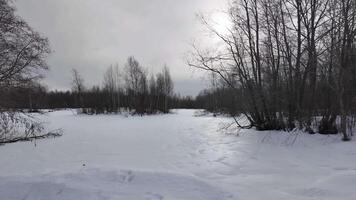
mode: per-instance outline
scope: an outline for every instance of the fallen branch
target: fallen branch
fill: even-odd
[[[238,121],[235,116],[232,116],[235,122],[239,128],[244,129],[249,129],[253,127],[252,124],[244,126],[240,125]]]
[[[11,143],[13,143],[23,141],[31,141],[39,139],[52,138],[59,137],[63,135],[62,132],[62,130],[54,130],[56,131],[49,132],[45,134],[41,135],[35,135],[24,137],[16,137],[11,139],[5,140],[0,141],[0,145]]]

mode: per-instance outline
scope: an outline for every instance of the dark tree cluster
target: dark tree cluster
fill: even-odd
[[[238,102],[237,96],[235,92],[231,88],[225,87],[220,87],[222,88],[208,89],[204,90],[200,92],[198,96],[195,99],[195,104],[199,105],[199,108],[202,108],[210,112],[218,114],[227,114],[233,116],[239,115],[240,114],[239,110],[241,110],[236,102]]]
[[[73,92],[75,96],[75,100],[77,107],[81,107],[82,112],[91,114],[106,113],[117,113],[124,109],[134,113],[135,114],[151,114],[159,112],[168,113],[171,106],[169,100],[173,93],[173,83],[167,66],[163,67],[162,71],[154,76],[153,74],[148,80],[147,70],[133,57],[129,57],[123,69],[121,69],[117,66],[108,68],[104,75],[103,87],[95,86],[92,89],[86,90],[83,85],[83,81],[76,70],[73,71]]]
[[[71,108],[76,109],[82,107],[78,100],[78,93],[71,91],[57,91],[59,90],[50,91],[46,88],[38,84],[30,87],[24,87],[8,88],[5,90],[0,91],[6,97],[7,101],[6,107],[15,110],[22,110],[32,112],[40,112],[41,109],[50,109],[50,110]],[[120,109],[127,109],[131,104],[128,95],[124,92],[118,94],[117,99],[118,105],[117,109],[113,109],[113,101],[109,98],[113,96],[102,88],[94,85],[91,89],[87,89],[82,92],[84,107],[86,108],[84,112],[95,114],[104,113],[115,113],[120,111]],[[202,102],[208,101],[202,96],[198,100],[190,96],[182,96],[175,94],[173,94],[165,99],[161,97],[161,102],[156,101],[159,97],[156,95],[151,95],[146,99],[151,99],[152,101],[145,104],[153,106],[146,110],[151,114],[159,112],[164,113],[165,100],[167,101],[168,111],[171,109],[207,109]]]
[[[315,118],[317,119],[319,132],[327,134],[341,132],[344,140],[348,140],[352,133],[347,131],[347,125],[355,114],[356,100],[356,49],[355,45],[356,27],[356,2],[352,0],[236,0],[231,3],[228,12],[232,25],[223,33],[215,29],[213,24],[209,23],[203,16],[202,20],[208,30],[220,40],[223,46],[203,50],[194,45],[192,57],[189,61],[190,66],[209,71],[220,77],[237,96],[235,104],[239,104],[239,111],[247,117],[251,124],[259,130],[291,129],[298,128],[314,133]],[[219,92],[215,91],[217,97]]]
[[[191,96],[187,96],[175,95],[173,96],[172,96],[170,100],[172,107],[172,108],[183,109],[204,109],[204,107],[199,104],[196,100],[196,99]]]

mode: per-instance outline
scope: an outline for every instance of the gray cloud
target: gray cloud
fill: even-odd
[[[16,4],[19,14],[28,21],[31,26],[49,38],[53,52],[48,59],[51,69],[47,74],[45,82],[51,89],[66,89],[70,88],[71,75],[69,71],[73,68],[78,69],[86,80],[87,87],[96,84],[100,84],[104,71],[109,65],[117,63],[123,65],[127,57],[133,55],[146,67],[157,73],[165,63],[170,67],[172,76],[176,84],[176,91],[186,95],[194,95],[206,85],[201,79],[202,72],[193,71],[186,66],[182,55],[189,50],[189,41],[201,35],[201,26],[195,16],[197,12],[206,12],[223,7],[226,1],[220,0],[111,0],[17,0]]]

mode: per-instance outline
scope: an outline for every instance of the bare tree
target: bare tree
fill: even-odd
[[[125,77],[126,93],[127,93],[130,104],[129,108],[131,109],[135,109],[135,113],[136,112],[141,114],[145,112],[144,104],[145,102],[144,98],[148,90],[147,78],[147,74],[145,70],[134,57],[129,57],[127,61],[127,63],[124,70]]]
[[[107,110],[110,112],[117,112],[119,108],[120,104],[120,80],[119,67],[117,64],[115,67],[111,66],[108,68],[104,75],[104,90],[105,90],[109,93],[110,109]]]
[[[49,69],[44,59],[50,51],[48,40],[35,31],[20,17],[15,14],[15,8],[10,0],[0,0],[0,78],[0,87],[6,87],[4,86],[23,84],[41,77],[41,70]]]
[[[343,133],[344,140],[348,140],[346,129],[347,120],[352,114],[352,100],[355,96],[356,87],[352,85],[355,68],[354,62],[355,50],[355,17],[356,19],[355,1],[351,0],[253,0],[236,0],[231,3],[228,11],[233,26],[227,28],[227,33],[221,33],[212,26],[206,18],[202,16],[202,21],[208,31],[221,41],[223,46],[203,50],[193,45],[193,53],[188,62],[190,66],[209,71],[218,75],[239,96],[240,112],[246,116],[252,125],[261,130],[270,129],[285,129],[290,130],[297,127],[314,134],[315,128],[313,121],[317,115],[323,116],[319,128],[320,133],[334,133],[336,119],[339,114],[341,121],[339,132]],[[316,100],[318,96],[326,98]]]
[[[82,108],[82,112],[85,113],[86,113],[85,107],[84,104],[84,96],[83,96],[85,89],[84,84],[84,80],[76,69],[72,69],[72,92],[75,94],[76,98],[76,103],[77,107]]]
[[[149,94],[150,98],[149,101],[149,105],[150,113],[153,113],[156,109],[157,108],[158,96],[156,82],[154,75],[152,74],[149,81]]]
[[[41,73],[48,68],[45,58],[50,51],[48,40],[35,31],[19,16],[15,14],[15,8],[13,4],[10,0],[0,0],[0,89],[2,92],[0,96],[0,144],[43,138],[51,136],[59,136],[61,133],[51,133],[43,134],[44,128],[41,122],[32,116],[25,113],[20,110],[10,106],[10,104],[4,100],[13,101],[8,95],[14,90],[21,88],[27,88],[28,91],[43,90],[35,81],[42,77]],[[36,105],[35,98],[28,92],[29,105],[28,106],[31,110]],[[22,93],[21,99],[27,99],[26,95]]]
[[[167,113],[169,112],[169,107],[168,103],[169,99],[172,94],[173,90],[173,83],[170,75],[169,68],[165,65],[162,72],[164,80],[164,86],[163,88],[165,100],[164,98],[164,112]]]
[[[348,84],[352,83],[352,73],[355,69],[354,59],[355,53],[356,26],[356,2],[351,0],[341,0],[339,1],[335,1],[335,6],[338,11],[338,15],[335,20],[339,23],[337,34],[336,45],[338,48],[336,53],[338,61],[337,65],[338,67],[336,71],[336,82],[337,93],[341,122],[341,126],[340,130],[343,135],[343,140],[348,141],[350,138],[350,134],[347,133],[347,119],[350,114],[347,109],[347,94],[351,92],[356,90],[355,86],[352,87]]]
[[[169,70],[167,66],[164,66],[162,70],[162,72],[158,73],[156,77],[156,84],[157,100],[156,104],[158,109],[164,113],[168,113],[169,111],[169,99],[171,96],[173,92],[173,83],[170,75]]]

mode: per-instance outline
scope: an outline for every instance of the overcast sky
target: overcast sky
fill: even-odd
[[[190,48],[189,44],[194,40],[200,38],[203,33],[202,28],[196,14],[201,12],[208,13],[225,8],[225,0],[15,0],[18,12],[33,28],[49,38],[53,52],[47,60],[51,68],[44,83],[51,89],[69,89],[71,80],[71,69],[76,68],[84,77],[86,86],[90,87],[95,84],[101,84],[103,74],[106,68],[112,64],[124,65],[127,57],[132,55],[136,57],[142,65],[148,68],[155,73],[159,71],[165,63],[169,66],[175,85],[175,91],[185,95],[195,95],[202,89],[207,86],[207,81],[202,78],[202,72],[190,68],[185,64],[184,55]]]

